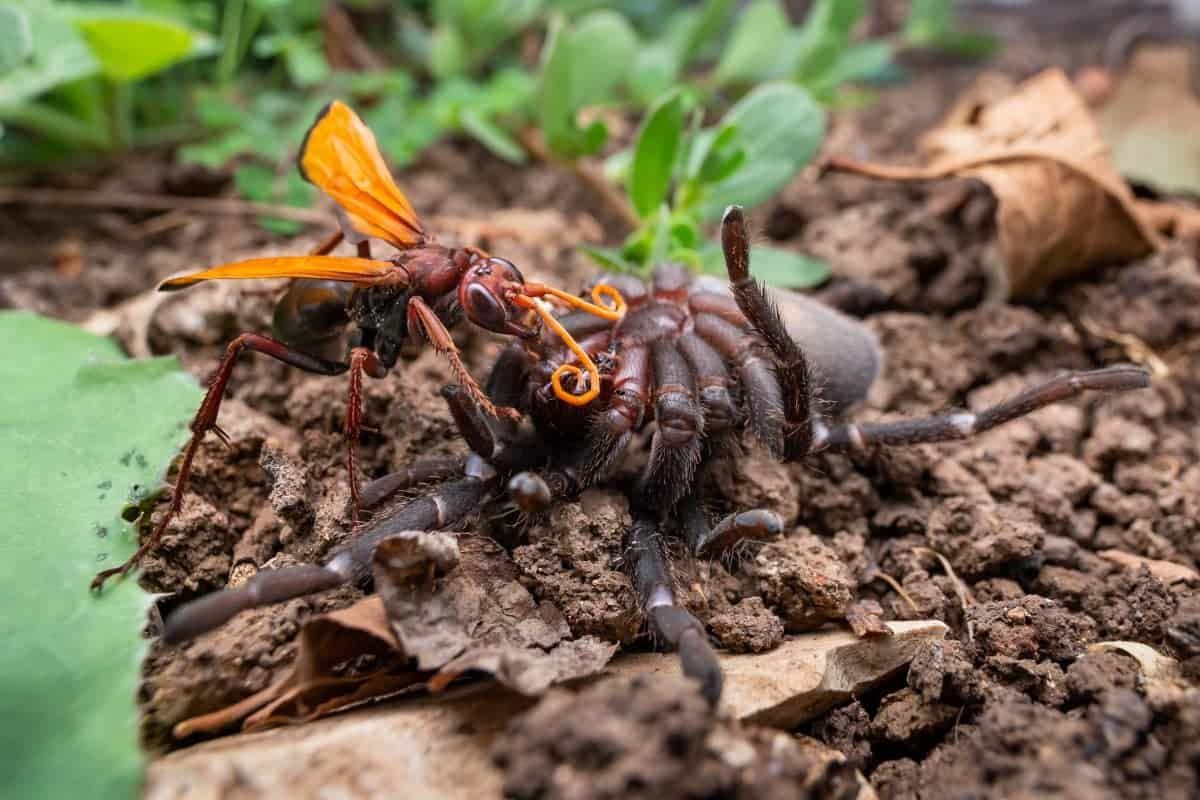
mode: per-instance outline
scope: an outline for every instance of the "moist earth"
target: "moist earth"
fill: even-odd
[[[1185,679],[1200,676],[1200,585],[1156,566],[1164,561],[1195,571],[1200,563],[1200,274],[1194,250],[1178,244],[1143,260],[1103,269],[1019,305],[994,301],[989,289],[992,197],[969,181],[902,187],[831,175],[817,182],[803,177],[754,215],[764,238],[826,258],[836,277],[817,294],[865,319],[887,352],[884,372],[855,419],[894,419],[962,406],[976,410],[1059,372],[1134,360],[1154,366],[1153,387],[1128,395],[1070,400],[965,442],[775,464],[754,448],[712,470],[714,513],[765,506],[783,517],[786,535],[716,562],[673,558],[680,596],[727,651],[761,653],[791,634],[842,619],[941,619],[952,634],[920,651],[905,676],[788,734],[755,729],[709,714],[694,687],[681,679],[606,680],[582,690],[555,689],[517,720],[495,757],[513,797],[725,797],[856,796],[858,769],[881,797],[1195,797],[1199,791],[1200,707],[1156,698],[1132,657],[1088,647],[1106,639],[1141,642],[1180,660]],[[236,370],[220,419],[231,446],[210,437],[201,449],[184,509],[141,574],[145,588],[165,594],[158,612],[273,566],[317,560],[350,534],[343,440],[344,384],[248,357]],[[141,293],[170,272],[254,255],[303,252],[321,232],[283,242],[244,219],[189,218],[157,234],[147,217],[18,207],[6,221],[1,303],[79,321]],[[594,273],[578,246],[619,239],[619,224],[568,176],[548,167],[511,168],[462,142],[436,147],[399,180],[447,242],[480,245],[572,290]],[[633,588],[623,568],[621,534],[630,517],[622,494],[596,489],[522,528],[509,517],[476,519],[467,527],[506,542],[530,594],[560,607],[575,637],[592,635],[646,649]],[[173,723],[238,701],[278,680],[295,652],[295,634],[311,616],[353,603],[362,593],[344,589],[251,612],[181,648],[152,644],[141,695],[146,743],[167,750]],[[361,463],[368,479],[422,457],[465,453],[437,391],[452,375],[432,352],[420,352],[400,365],[397,376],[367,383]],[[208,285],[169,297],[151,316],[145,345],[152,353],[176,353],[197,378],[209,373],[236,332],[267,330],[278,285]],[[836,115],[828,149],[898,161],[974,73],[965,66],[885,92],[873,107]],[[165,192],[182,179],[172,168],[150,161],[105,179],[103,185]],[[1048,63],[1077,64],[1079,55],[1035,47],[1006,48],[999,67],[1023,76]],[[473,374],[483,375],[500,347],[494,337],[459,331]],[[227,191],[221,176],[208,176],[195,191]],[[62,256],[83,240],[82,263]],[[1139,559],[1119,561],[1101,554],[1115,550]],[[117,330],[133,349],[133,327]]]

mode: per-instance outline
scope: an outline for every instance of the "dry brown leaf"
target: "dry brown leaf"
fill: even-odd
[[[424,675],[408,668],[388,624],[381,599],[372,596],[350,607],[310,620],[301,631],[296,658],[289,673],[281,680],[266,689],[227,708],[180,722],[172,731],[177,738],[223,730],[241,721],[246,729],[313,719],[370,699],[393,693],[420,683]],[[351,659],[374,659],[378,667],[349,674],[336,674]],[[364,686],[376,694],[364,692]]]
[[[519,581],[519,572],[505,550],[488,538],[413,531],[399,534],[380,544],[374,556],[377,594],[348,608],[310,620],[301,631],[296,660],[287,676],[267,689],[228,708],[181,722],[173,730],[177,737],[216,732],[241,722],[245,731],[307,722],[368,702],[424,687],[437,692],[466,672],[486,672],[500,684],[525,695],[537,695],[556,683],[598,673],[608,664],[618,646],[592,637],[571,640],[569,627],[559,609],[549,602],[537,603]]]
[[[1147,42],[1134,48],[1119,74],[1113,76],[1111,89],[1094,113],[1103,136],[1111,146],[1115,165],[1127,178],[1166,193],[1200,193],[1200,142],[1194,133],[1200,128],[1200,98],[1195,93],[1193,79],[1198,51],[1192,42]]]
[[[974,177],[986,183],[997,198],[996,224],[999,248],[1006,266],[1011,294],[1024,296],[1057,280],[1085,272],[1095,266],[1142,257],[1163,244],[1157,232],[1141,217],[1129,188],[1114,168],[1110,153],[1084,101],[1061,70],[1046,70],[1000,98],[995,77],[967,92],[942,123],[923,137],[919,145],[925,167],[892,166],[832,158],[826,167],[878,178],[900,180],[930,180],[949,177]]]
[[[150,764],[145,796],[154,800],[183,797],[230,797],[250,792],[258,796],[307,798],[328,797],[368,797],[477,798],[501,796],[503,777],[490,756],[499,738],[508,734],[510,720],[530,707],[532,702],[519,694],[499,691],[492,685],[477,683],[457,686],[441,696],[418,695],[338,718],[321,720],[303,728],[227,737],[175,752]],[[804,749],[817,763],[842,757],[809,740],[785,732],[837,704],[847,702],[905,668],[919,649],[944,637],[948,627],[935,620],[887,623],[892,636],[861,640],[842,628],[787,638],[776,650],[763,654],[719,654],[726,681],[720,717],[749,721],[783,730],[755,732],[753,740],[781,749]],[[606,674],[624,677],[653,674],[680,675],[678,656],[672,653],[637,653],[615,659]],[[730,765],[755,760],[744,737],[730,737],[727,721],[714,728],[711,744]],[[864,782],[855,797],[862,800],[875,796]]]
[[[485,671],[504,686],[527,695],[538,695],[552,684],[602,671],[618,647],[591,636],[572,641],[569,627],[561,611],[549,601],[538,603],[520,581],[519,570],[501,546],[489,538],[463,535],[458,540],[460,551],[458,567],[435,587],[410,581],[404,565],[411,560],[405,545],[394,538],[376,551],[376,585],[383,598],[393,630],[408,654],[419,659],[420,668],[440,670],[430,679],[429,688],[438,692],[458,676],[469,671]]]

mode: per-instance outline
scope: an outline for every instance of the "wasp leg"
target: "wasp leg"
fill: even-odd
[[[168,508],[150,535],[129,559],[119,566],[96,573],[91,585],[92,590],[99,590],[109,577],[126,575],[161,539],[171,521],[181,508],[193,461],[201,442],[210,430],[225,440],[225,435],[216,424],[222,399],[238,357],[246,351],[264,354],[304,371],[329,376],[341,374],[349,368],[349,364],[331,361],[296,350],[281,342],[261,334],[245,333],[235,338],[229,345],[209,384],[208,390],[190,426],[192,435],[184,449],[177,478]]]

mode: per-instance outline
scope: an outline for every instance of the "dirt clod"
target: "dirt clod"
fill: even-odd
[[[764,600],[779,616],[790,633],[815,629],[829,620],[843,618],[851,600],[854,584],[845,567],[831,548],[819,539],[805,532],[764,546],[751,561],[744,565],[744,574],[755,581]]]
[[[860,779],[844,757],[813,740],[714,718],[689,682],[660,677],[605,680],[577,694],[554,689],[534,708],[514,721],[494,751],[494,762],[505,772],[504,796],[519,799],[566,798],[586,800],[671,797],[704,799],[857,797]]]
[[[708,619],[709,628],[721,647],[734,652],[763,652],[777,646],[783,640],[784,624],[764,603],[761,597],[756,596],[744,599],[724,612],[719,613]]]

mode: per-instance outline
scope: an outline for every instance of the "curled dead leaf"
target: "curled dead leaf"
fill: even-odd
[[[560,610],[550,602],[538,603],[519,581],[519,571],[505,550],[492,540],[476,536],[408,531],[382,541],[375,553],[375,583],[379,594],[339,611],[310,620],[301,631],[297,656],[288,675],[267,689],[228,708],[181,722],[173,731],[177,737],[216,732],[241,722],[244,731],[306,722],[402,692],[425,688],[436,692],[467,672],[488,674],[503,686],[525,695],[539,695],[551,685],[601,672],[619,647],[591,636],[574,640]]]
[[[883,179],[924,181],[952,177],[971,177],[985,182],[997,197],[996,224],[999,250],[1005,264],[1011,295],[1026,295],[1063,278],[1080,274],[1097,266],[1141,257],[1162,246],[1161,237],[1141,215],[1132,193],[1112,163],[1111,154],[1085,102],[1060,69],[1043,71],[1005,95],[993,75],[967,92],[938,126],[925,135],[919,145],[925,167],[888,166],[831,157],[825,167]]]
[[[1166,193],[1200,193],[1200,146],[1194,133],[1200,125],[1200,101],[1193,82],[1200,53],[1192,41],[1173,43],[1148,41],[1134,47],[1121,71],[1111,77],[1112,87],[1103,97],[1095,111],[1098,124],[1105,138],[1112,146],[1114,162],[1122,174],[1135,181]]]

